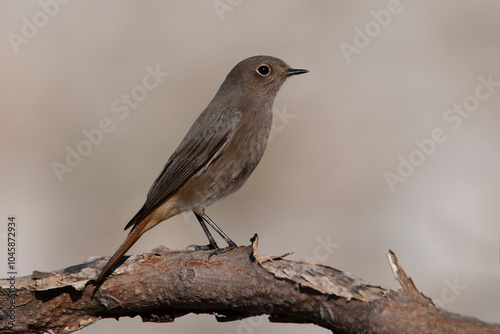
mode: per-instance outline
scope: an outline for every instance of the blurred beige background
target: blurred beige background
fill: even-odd
[[[144,202],[146,192],[189,127],[216,92],[229,70],[241,59],[262,53],[282,58],[293,67],[310,69],[309,74],[290,79],[275,100],[276,117],[273,138],[259,167],[240,192],[208,209],[208,213],[238,244],[248,244],[253,233],[260,233],[260,254],[275,255],[294,250],[293,259],[311,259],[351,273],[373,284],[397,288],[384,253],[391,248],[421,291],[446,309],[490,321],[500,321],[500,87],[479,88],[490,96],[474,100],[480,77],[500,83],[500,1],[401,1],[398,7],[388,7],[388,1],[146,1],[72,1],[65,4],[49,1],[0,2],[0,83],[1,221],[9,214],[17,215],[19,223],[19,273],[26,276],[34,270],[54,270],[85,261],[92,256],[111,255],[125,238],[124,226]],[[104,320],[84,329],[83,333],[121,332],[174,333],[273,333],[277,331],[325,333],[323,329],[308,325],[269,324],[264,318],[221,324],[209,315],[187,315],[170,324],[144,324],[138,319]],[[136,255],[162,244],[179,250],[190,244],[207,242],[193,215],[182,215],[164,223],[143,237],[130,251]],[[60,182],[51,164],[65,162],[67,147],[85,149],[83,130],[97,129],[102,119],[109,119],[113,128]],[[392,191],[383,173],[397,173],[401,157],[421,163]],[[442,129],[446,141],[434,145],[433,153],[420,160],[415,141],[429,139],[434,129]],[[141,88],[149,67],[169,74],[150,92]],[[469,116],[445,120],[449,108],[466,102],[474,109]],[[126,116],[121,97],[132,92],[137,99]],[[349,43],[349,57],[341,49]],[[40,25],[30,31],[29,22]],[[3,267],[6,253],[0,252]]]

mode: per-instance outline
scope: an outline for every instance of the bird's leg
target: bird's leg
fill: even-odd
[[[201,219],[205,222],[209,224],[228,244],[229,248],[234,248],[238,246],[216,225],[214,221],[209,218],[204,212],[202,215],[201,213]],[[210,241],[210,237],[211,237],[210,235],[209,239]],[[207,236],[209,235],[208,233]]]
[[[209,241],[209,244],[204,246],[195,245],[193,244],[188,246],[187,248],[193,248],[197,250],[220,249],[219,248],[215,240],[208,229],[202,215],[199,214],[193,211],[202,228],[206,235]]]
[[[209,260],[212,256],[221,254],[226,252],[231,249],[236,248],[237,246],[220,228],[216,225],[214,221],[209,218],[204,212],[201,216],[202,220],[212,227],[216,232],[218,232],[221,237],[228,243],[228,247],[221,249],[219,248],[210,253],[210,254],[208,258]]]
[[[200,223],[209,241],[209,244],[205,246],[192,245],[188,246],[188,248],[192,247],[196,250],[200,250],[215,249],[209,256],[209,260],[211,256],[220,254],[237,247],[237,245],[216,225],[214,221],[209,218],[204,212],[200,214],[194,211],[193,212]],[[218,246],[213,237],[209,231],[206,224],[210,225],[228,244],[228,247],[222,249],[218,247]]]

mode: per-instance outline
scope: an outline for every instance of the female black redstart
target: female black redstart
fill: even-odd
[[[126,239],[102,270],[96,281],[102,281],[111,269],[140,237],[144,233],[165,220],[186,211],[193,211],[209,240],[208,249],[219,249],[206,224],[210,225],[232,248],[237,246],[205,213],[205,208],[239,189],[245,182],[258,164],[265,150],[273,119],[272,107],[277,92],[288,77],[309,72],[303,69],[293,69],[280,59],[268,56],[254,56],[240,62],[229,73],[213,99],[196,120],[180,144],[170,158],[149,191],[144,205],[124,228],[132,228]]]

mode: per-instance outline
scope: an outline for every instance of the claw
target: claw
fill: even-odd
[[[232,246],[227,246],[229,247],[214,249],[216,250],[212,251],[208,257],[208,259],[209,261],[212,256],[217,256],[238,247],[235,245],[230,245]]]
[[[211,244],[205,245],[201,245],[191,244],[186,247],[186,251],[189,251],[191,247],[194,250],[192,251],[209,250],[215,249],[216,250],[220,248],[216,245],[218,244],[213,245]]]

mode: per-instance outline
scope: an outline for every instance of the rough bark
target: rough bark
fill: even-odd
[[[486,323],[474,318],[451,313],[435,306],[429,298],[420,293],[400,266],[392,251],[387,253],[394,275],[402,287],[396,291],[368,284],[350,274],[319,264],[286,260],[282,257],[261,257],[256,254],[257,242],[254,237],[252,244],[209,257],[211,251],[172,251],[161,246],[146,254],[128,257],[103,284],[96,286],[93,280],[106,262],[106,258],[100,258],[54,272],[34,272],[32,276],[16,279],[15,319],[12,323],[7,310],[12,300],[9,281],[2,281],[0,293],[0,332],[5,333],[70,333],[104,318],[112,318],[141,316],[144,321],[169,322],[188,313],[213,313],[218,321],[232,321],[263,314],[268,315],[271,322],[312,323],[338,333],[500,333],[500,325]]]

